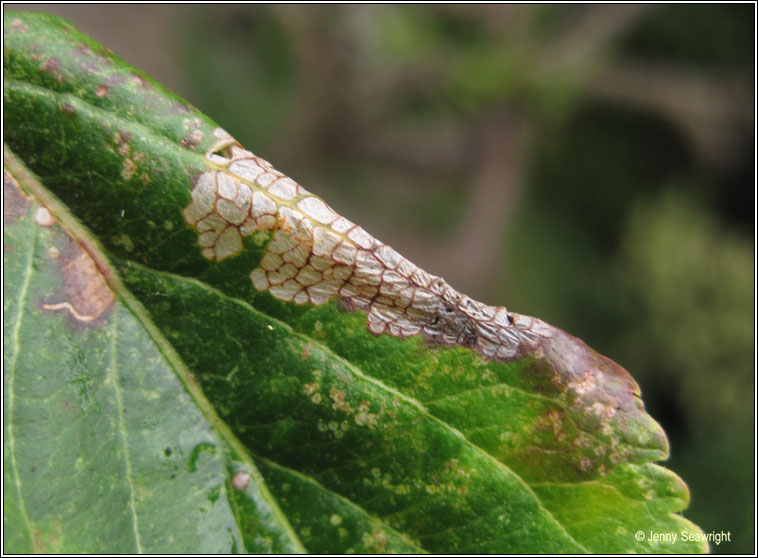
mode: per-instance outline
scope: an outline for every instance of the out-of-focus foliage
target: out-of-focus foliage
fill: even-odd
[[[620,269],[624,277],[624,290],[632,299],[630,318],[638,327],[630,327],[617,343],[618,352],[626,362],[633,362],[644,375],[637,378],[651,387],[647,392],[656,398],[648,404],[653,408],[670,407],[676,410],[682,422],[672,424],[681,451],[674,452],[670,464],[676,470],[682,470],[699,494],[710,495],[709,502],[700,502],[689,515],[711,521],[711,514],[720,513],[724,524],[745,526],[732,531],[735,547],[749,548],[753,543],[749,527],[753,520],[747,504],[743,507],[734,504],[746,498],[746,488],[740,479],[749,479],[753,472],[753,441],[747,437],[753,426],[753,382],[752,351],[755,338],[752,315],[753,247],[748,239],[719,223],[713,213],[678,190],[664,192],[633,210],[624,238]]]
[[[61,14],[206,111],[210,110],[241,142],[335,204],[335,208],[414,261],[478,299],[540,317],[575,334],[626,367],[641,384],[646,405],[670,435],[672,466],[687,480],[693,497],[686,515],[707,531],[731,531],[731,540],[711,549],[716,552],[753,552],[753,350],[751,241],[754,221],[753,136],[754,6],[715,5],[395,6],[54,7]],[[129,9],[164,42],[150,50],[150,37],[125,36],[124,44],[149,50],[144,60],[118,45],[118,23]],[[167,78],[149,62],[171,56]]]

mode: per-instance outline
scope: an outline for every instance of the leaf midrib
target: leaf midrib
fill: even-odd
[[[16,325],[14,329],[12,338],[14,351],[10,365],[8,392],[8,431],[12,468],[19,505],[26,525],[30,548],[33,541],[33,531],[32,526],[21,491],[21,481],[16,460],[15,437],[13,430],[13,414],[15,398],[14,389],[16,364],[19,351],[19,332],[21,328],[24,307],[27,299],[28,288],[33,270],[33,261],[36,248],[37,228],[35,225],[32,229],[32,236],[29,242],[28,258],[21,290],[18,299],[18,309],[16,319]]]
[[[124,408],[122,394],[122,390],[118,379],[117,360],[118,316],[119,305],[117,304],[113,307],[111,322],[110,365],[108,375],[113,386],[116,400],[116,406],[117,422],[123,448],[123,453],[126,471],[126,477],[130,495],[129,499],[132,522],[132,526],[134,534],[137,552],[141,554],[144,552],[141,542],[139,531],[139,525],[135,502],[135,492],[132,472],[127,430],[124,420],[122,409]]]

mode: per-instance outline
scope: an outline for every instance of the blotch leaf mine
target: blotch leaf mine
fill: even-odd
[[[475,301],[422,270],[241,145],[209,118],[57,17],[8,12],[4,18],[6,159],[14,161],[5,176],[5,421],[6,541],[15,551],[98,552],[237,552],[386,553],[695,552],[707,550],[698,528],[679,515],[690,500],[686,484],[657,463],[669,456],[666,435],[644,409],[638,386],[624,369],[586,346],[582,341],[537,319]],[[635,534],[679,533],[677,542]],[[50,490],[63,496],[50,506]],[[40,179],[26,178],[24,164]]]

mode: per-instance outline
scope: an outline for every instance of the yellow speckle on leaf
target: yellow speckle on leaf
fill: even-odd
[[[304,392],[309,396],[315,393],[319,388],[319,384],[315,382],[307,384],[306,383],[303,387]]]
[[[133,242],[129,235],[124,233],[117,237],[113,237],[111,240],[114,245],[118,246],[122,246],[126,251],[131,253],[134,249]]]
[[[137,169],[137,165],[130,159],[128,158],[123,161],[122,168],[122,172],[121,174],[123,179],[127,180],[131,179],[134,175]]]

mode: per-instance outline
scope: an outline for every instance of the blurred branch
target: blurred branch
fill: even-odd
[[[384,129],[380,126],[376,126],[376,132],[362,135],[359,141],[363,152],[387,165],[428,176],[432,173],[443,173],[460,172],[469,170],[472,153],[470,142],[471,130],[462,125],[457,125],[451,122],[442,122],[419,129]]]
[[[473,190],[452,243],[444,247],[444,253],[437,254],[437,258],[445,263],[443,273],[454,286],[474,296],[485,295],[493,291],[491,283],[497,271],[505,233],[521,198],[527,169],[531,161],[530,155],[533,136],[533,125],[523,113],[514,107],[489,116],[481,131],[483,142],[480,152],[480,160],[471,166],[479,171],[469,182]]]
[[[628,62],[604,69],[589,85],[589,92],[614,100],[638,105],[658,111],[684,130],[692,141],[700,156],[713,163],[723,163],[730,157],[735,126],[752,126],[754,118],[754,109],[751,85],[736,77],[720,77],[677,67],[659,66],[648,63]]]
[[[299,69],[298,98],[295,104],[296,112],[289,120],[288,141],[282,148],[292,159],[301,161],[318,159],[333,146],[332,142],[350,129],[348,119],[354,112],[345,109],[345,93],[342,87],[335,87],[340,68],[334,41],[336,32],[340,29],[340,25],[332,25],[329,33],[325,33],[332,19],[340,15],[339,10],[332,7],[308,5],[298,6],[279,5],[271,7],[285,28],[295,52]]]
[[[542,7],[528,4],[496,4],[452,3],[437,5],[438,10],[460,17],[465,17],[476,20],[494,36],[506,36],[510,42],[523,42],[528,40],[533,18]]]
[[[579,71],[591,65],[597,59],[607,54],[606,47],[618,38],[637,21],[652,6],[643,4],[614,4],[612,5],[595,5],[588,7],[569,24],[562,33],[558,33],[552,41],[543,48],[539,56],[539,73],[546,75],[559,71],[564,72],[568,70]]]

